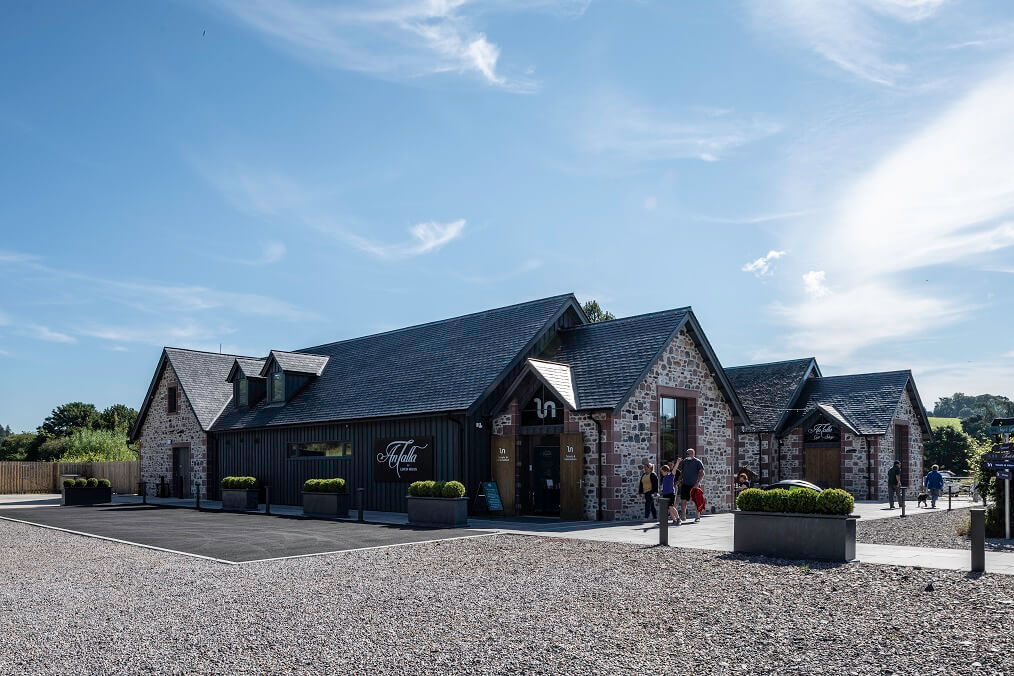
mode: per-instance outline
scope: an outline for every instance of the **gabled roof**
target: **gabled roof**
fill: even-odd
[[[236,355],[207,352],[178,348],[166,347],[163,351],[131,434],[131,441],[136,440],[149,410],[153,395],[166,365],[171,365],[188,400],[202,428],[208,431],[232,396],[233,389],[227,378],[237,359]]]
[[[539,359],[527,359],[528,363],[531,367],[560,399],[573,409],[579,408],[576,400],[571,369],[568,365]]]
[[[328,361],[329,356],[296,352],[287,352],[276,350],[271,350],[268,357],[263,363],[260,374],[264,378],[269,372],[272,362],[277,363],[283,371],[288,372],[319,376],[323,371]]]
[[[792,429],[816,411],[819,405],[830,407],[849,421],[860,435],[879,435],[886,434],[906,389],[910,393],[913,406],[920,418],[921,426],[926,434],[930,434],[928,419],[912,378],[911,370],[814,378],[808,379],[799,397],[793,406],[794,412],[783,428]]]
[[[574,327],[560,331],[560,347],[551,357],[553,361],[569,365],[573,375],[577,401],[581,409],[617,409],[623,405],[680,329],[686,327],[703,355],[734,413],[747,422],[747,416],[690,307],[675,309]]]
[[[820,377],[820,371],[815,359],[811,357],[799,359],[726,368],[726,373],[749,416],[751,424],[746,431],[753,432],[764,432],[777,431],[784,420],[789,417],[791,405],[798,395],[812,372]]]
[[[228,382],[233,382],[238,374],[242,374],[246,378],[262,378],[261,372],[266,360],[262,359],[257,359],[238,357],[235,360],[227,378]]]
[[[281,407],[266,401],[250,409],[239,409],[230,404],[212,428],[218,430],[457,411],[465,411],[501,381],[531,347],[571,308],[583,322],[584,316],[574,295],[566,294],[359,338],[322,345],[287,354],[316,355],[329,358],[318,378]]]

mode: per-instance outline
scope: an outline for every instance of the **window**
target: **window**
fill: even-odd
[[[238,397],[240,406],[247,406],[249,401],[249,393],[248,380],[245,378],[241,378],[238,382]]]
[[[313,442],[307,443],[292,443],[288,444],[288,456],[291,458],[351,458],[352,454],[352,444],[349,442]]]
[[[167,387],[167,412],[171,414],[176,413],[178,409],[178,387]]]
[[[661,461],[675,460],[684,456],[689,445],[688,436],[687,400],[682,398],[660,397],[659,410],[659,453]]]
[[[909,452],[909,429],[907,425],[895,425],[895,459],[901,461],[903,465],[907,465]]]
[[[284,401],[285,394],[284,390],[285,382],[285,376],[284,372],[280,370],[276,370],[271,375],[271,402],[280,402]]]

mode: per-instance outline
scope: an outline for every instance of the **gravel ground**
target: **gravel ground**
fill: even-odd
[[[958,549],[970,549],[970,540],[966,537],[957,534],[958,527],[967,526],[969,518],[969,508],[951,510],[949,513],[946,509],[909,511],[905,518],[893,517],[868,521],[858,520],[857,525],[857,541],[866,543]],[[1013,552],[1014,545],[1004,539],[987,539],[986,544],[987,550]]]
[[[504,535],[239,566],[229,566],[11,523],[0,524],[0,673],[11,673],[442,673],[667,673],[1001,674],[1014,670],[1014,577],[858,565],[801,565],[698,551]]]

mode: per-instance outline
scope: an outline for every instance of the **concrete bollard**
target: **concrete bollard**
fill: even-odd
[[[659,519],[659,546],[669,546],[668,525],[668,499],[659,497],[657,499],[658,504],[657,508]]]
[[[985,572],[985,510],[982,508],[971,508],[970,513],[971,522],[970,526],[971,552],[971,566],[970,570],[973,572]]]
[[[364,514],[364,488],[357,488],[358,523],[365,523]]]

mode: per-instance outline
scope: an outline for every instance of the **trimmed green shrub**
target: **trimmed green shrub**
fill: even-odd
[[[819,494],[816,501],[816,508],[819,513],[837,515],[847,515],[851,514],[854,508],[854,499],[852,495],[841,489],[826,489]]]
[[[75,486],[78,487],[86,487],[87,485],[87,479],[83,478],[77,478],[75,481]]]
[[[409,485],[409,495],[413,497],[432,497],[433,493],[434,481],[417,481]]]
[[[445,483],[441,493],[444,498],[460,498],[465,496],[466,490],[464,485],[457,481],[450,481]]]
[[[347,492],[345,480],[341,478],[332,478],[330,479],[312,479],[308,480],[304,483],[303,490],[307,492],[334,493],[343,493]]]
[[[63,486],[66,487],[72,487],[76,486],[76,480],[72,478],[65,478],[63,481]]]
[[[442,481],[435,481],[430,489],[430,497],[438,497],[438,498],[443,496],[443,490],[446,482]]]
[[[107,479],[98,479],[97,482],[98,487],[107,488],[111,488],[111,481]]]
[[[99,484],[98,485],[98,480],[95,478],[88,478],[87,481],[87,487],[92,488],[97,488]]]
[[[763,511],[764,491],[758,488],[749,488],[744,490],[737,496],[736,503],[739,510],[746,511]]]
[[[763,492],[762,511],[769,512],[787,512],[790,495],[790,491],[783,489],[771,489]]]
[[[258,487],[258,481],[255,477],[233,476],[222,478],[221,484],[222,488],[229,489],[254,489]]]
[[[798,487],[790,490],[787,500],[786,512],[805,514],[812,514],[817,512],[817,501],[818,493],[808,488]]]

